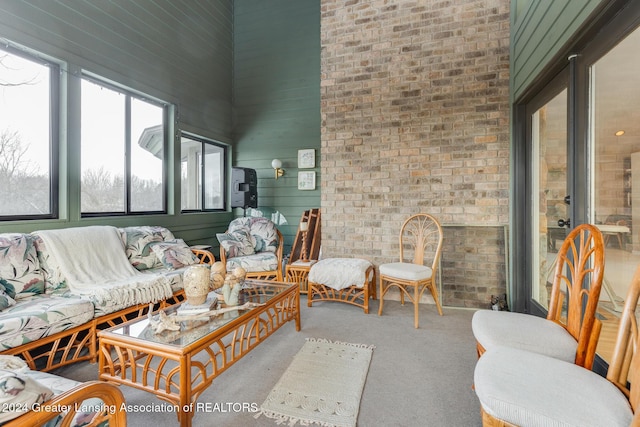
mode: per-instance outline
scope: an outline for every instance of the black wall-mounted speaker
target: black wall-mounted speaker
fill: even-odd
[[[257,174],[254,169],[237,167],[232,167],[231,208],[258,208],[257,180]]]

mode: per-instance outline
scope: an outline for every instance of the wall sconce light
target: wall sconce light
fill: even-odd
[[[284,175],[285,171],[282,168],[282,161],[278,159],[273,159],[271,165],[272,167],[275,171],[275,178],[276,180],[280,177]]]

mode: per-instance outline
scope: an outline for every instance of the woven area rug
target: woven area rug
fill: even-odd
[[[306,342],[268,396],[261,408],[260,414],[275,419],[277,424],[287,424],[292,427],[298,422],[302,425],[318,424],[324,427],[355,427],[362,394],[374,346],[355,344],[308,338]]]

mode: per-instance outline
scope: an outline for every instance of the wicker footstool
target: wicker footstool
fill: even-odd
[[[369,313],[369,298],[376,299],[376,276],[374,266],[367,260],[355,258],[327,258],[319,261],[311,267],[308,277],[308,284],[307,305],[311,308],[314,301],[335,301],[348,303],[363,308],[365,313]]]

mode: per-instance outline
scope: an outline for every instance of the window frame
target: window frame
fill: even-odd
[[[59,184],[60,176],[59,172],[60,132],[60,119],[61,63],[45,58],[41,54],[24,49],[20,49],[8,44],[2,48],[8,53],[47,67],[49,71],[49,182],[49,213],[43,214],[0,215],[0,222],[11,221],[45,220],[50,219],[59,219]]]
[[[124,180],[125,184],[124,211],[87,212],[83,212],[81,198],[79,205],[80,214],[81,218],[132,216],[163,214],[168,214],[168,183],[169,123],[169,104],[144,94],[110,83],[95,75],[84,72],[81,79],[119,93],[125,96],[125,149]],[[162,108],[163,142],[162,175],[162,206],[161,210],[137,211],[131,211],[132,181],[132,175],[131,154],[132,142],[131,138],[132,112],[131,104],[133,98]],[[82,177],[80,177],[80,197],[82,197]],[[82,149],[82,140],[79,145]],[[82,124],[82,117],[79,122]]]
[[[202,162],[201,163],[200,172],[202,179],[202,183],[199,196],[201,209],[182,209],[182,196],[180,201],[180,212],[185,214],[192,213],[221,212],[225,212],[228,206],[227,193],[228,175],[227,171],[228,165],[228,146],[220,142],[186,131],[180,131],[180,136],[179,140],[181,153],[182,147],[182,139],[185,138],[201,143]],[[205,143],[222,149],[222,165],[221,169],[222,187],[222,192],[221,197],[224,205],[220,208],[205,208],[206,180],[204,179],[206,168]],[[182,195],[182,178],[180,178],[180,194]],[[180,177],[182,176],[180,172]]]

